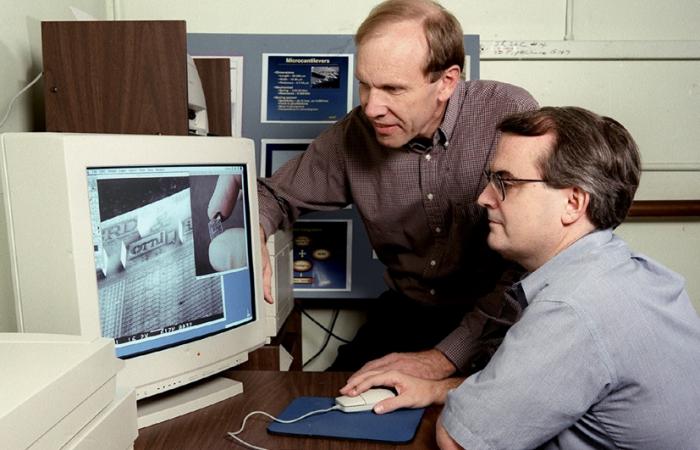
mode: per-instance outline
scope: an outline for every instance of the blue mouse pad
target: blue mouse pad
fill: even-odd
[[[310,416],[297,422],[287,424],[272,422],[267,428],[268,432],[275,434],[296,435],[391,442],[396,443],[405,443],[413,439],[424,412],[424,408],[419,409],[404,409],[380,415],[370,411],[350,413],[335,410]],[[277,417],[283,420],[295,419],[311,411],[326,409],[331,407],[336,403],[333,397],[299,397],[292,401]]]

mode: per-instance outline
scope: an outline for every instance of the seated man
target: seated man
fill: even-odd
[[[643,255],[634,253],[611,231],[624,220],[638,185],[641,169],[637,146],[624,127],[616,121],[579,108],[547,108],[508,117],[499,126],[502,135],[489,170],[484,173],[488,183],[477,201],[488,210],[490,226],[488,245],[506,257],[521,264],[529,273],[512,287],[512,298],[526,308],[486,367],[465,380],[428,381],[397,372],[367,373],[340,391],[346,393],[361,392],[373,385],[394,385],[400,395],[377,405],[375,412],[446,402],[436,432],[442,449],[464,448],[515,449],[548,448],[609,448],[666,449],[697,448],[700,442],[700,384],[696,379],[700,370],[700,319],[689,300],[682,277]]]

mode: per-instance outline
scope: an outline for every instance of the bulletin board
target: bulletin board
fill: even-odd
[[[304,148],[303,143],[308,142],[359,103],[358,85],[354,77],[355,47],[352,35],[302,35],[189,33],[187,37],[188,52],[194,57],[242,57],[242,136],[253,139],[255,143],[258,167],[265,167],[268,176],[276,163],[275,155],[285,158]],[[347,246],[344,260],[348,266],[342,288],[328,289],[329,284],[321,282],[319,289],[314,289],[311,282],[302,287],[295,286],[295,298],[361,300],[375,298],[387,289],[382,277],[385,267],[375,256],[365,232],[363,222],[353,207],[332,212],[318,212],[305,215],[300,220],[316,225],[306,230],[321,230],[325,222],[338,233],[337,227],[346,224]],[[466,54],[465,75],[468,79],[479,79],[479,35],[465,35],[464,40]],[[307,282],[309,277],[299,275],[298,279]]]

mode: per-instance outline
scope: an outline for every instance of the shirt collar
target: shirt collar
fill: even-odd
[[[452,136],[466,95],[466,84],[464,81],[460,81],[455,89],[448,102],[442,122],[438,129],[438,132],[442,140],[441,142],[446,148]]]
[[[439,127],[433,136],[433,138],[421,137],[417,137],[409,141],[406,145],[407,148],[411,150],[416,152],[423,153],[430,151],[434,146],[440,144],[446,146],[447,140],[443,131]]]
[[[604,230],[596,230],[580,238],[567,248],[556,255],[535,271],[528,274],[521,280],[514,284],[514,289],[521,288],[528,304],[545,288],[549,285],[550,281],[556,279],[566,271],[568,265],[593,251],[613,239],[613,234],[611,229]]]
[[[406,145],[409,149],[416,152],[423,153],[429,150],[433,147],[434,143],[434,139],[423,137],[417,137],[409,141]]]
[[[460,98],[463,98],[466,92],[466,86],[464,82],[460,82],[448,101],[446,109],[441,123],[431,139],[419,137],[413,139],[406,144],[406,147],[413,151],[423,153],[430,150],[434,146],[440,144],[447,148],[449,143],[449,138],[452,134],[455,128],[461,103]]]

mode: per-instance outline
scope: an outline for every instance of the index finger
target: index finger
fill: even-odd
[[[357,372],[350,377],[344,386],[340,389],[340,393],[344,395],[348,395],[353,396],[358,395],[366,390],[368,387],[363,388],[365,389],[359,389],[358,386],[360,383],[364,383],[368,378],[381,373],[377,371],[366,371],[362,373]]]
[[[389,368],[396,358],[396,354],[392,353],[378,359],[368,362],[352,375],[350,377],[347,381],[345,386],[341,389],[341,392],[347,388],[357,384],[366,377],[368,373],[380,371],[384,371]]]

